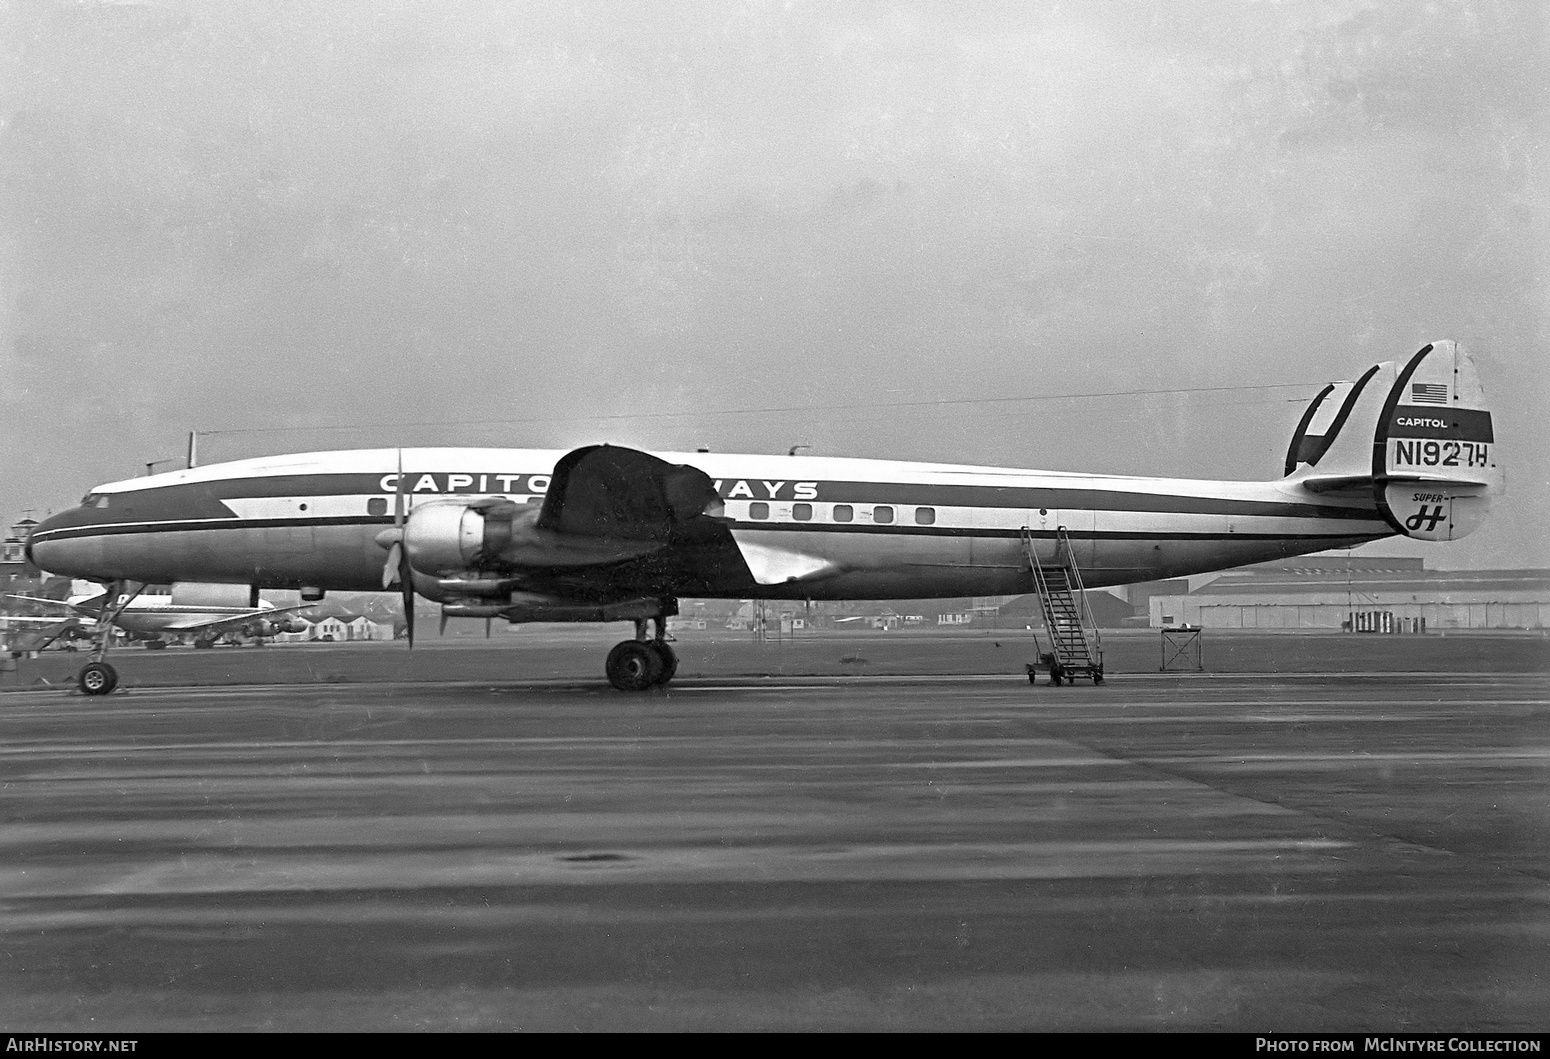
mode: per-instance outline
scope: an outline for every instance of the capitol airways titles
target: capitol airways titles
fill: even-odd
[[[547,492],[553,477],[548,474],[512,474],[428,472],[411,474],[390,473],[382,476],[378,484],[381,492],[391,494],[400,490],[411,495],[440,494],[469,494],[540,495]],[[818,481],[802,481],[750,479],[714,479],[714,488],[723,499],[792,500],[818,500]]]

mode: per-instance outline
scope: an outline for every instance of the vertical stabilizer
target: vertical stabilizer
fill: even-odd
[[[1308,458],[1299,462],[1313,466],[1322,475],[1365,477],[1371,474],[1371,448],[1375,428],[1396,375],[1395,363],[1385,362],[1370,367],[1353,382],[1333,384],[1333,391],[1314,410],[1302,445]],[[1332,400],[1337,394],[1341,396],[1338,402]]]
[[[1376,429],[1371,451],[1371,471],[1378,486],[1378,508],[1397,530],[1411,537],[1430,540],[1453,540],[1469,534],[1484,521],[1492,495],[1499,495],[1505,485],[1492,420],[1473,360],[1455,341],[1438,341],[1423,348],[1405,364],[1392,387]]]
[[[1370,495],[1381,514],[1399,534],[1424,540],[1452,540],[1468,535],[1484,521],[1492,496],[1501,493],[1504,481],[1491,416],[1473,361],[1455,341],[1440,341],[1426,345],[1400,367],[1390,361],[1373,366],[1354,383],[1327,386],[1304,413],[1287,456],[1288,476],[1310,492]]]

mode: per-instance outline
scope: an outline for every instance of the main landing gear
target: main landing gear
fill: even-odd
[[[641,691],[664,685],[673,678],[678,666],[678,658],[665,639],[665,616],[648,619],[655,624],[655,636],[647,636],[647,619],[636,619],[636,638],[620,642],[610,652],[604,665],[608,679],[613,686],[622,691]]]

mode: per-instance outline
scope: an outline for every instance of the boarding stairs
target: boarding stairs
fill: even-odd
[[[1026,666],[1030,682],[1035,682],[1038,671],[1048,671],[1052,684],[1070,683],[1078,676],[1089,677],[1095,685],[1103,682],[1103,657],[1101,637],[1087,600],[1075,554],[1064,526],[1056,528],[1054,562],[1041,561],[1035,547],[1033,532],[1026,526],[1022,531],[1025,556],[1032,573],[1051,647],[1049,652],[1041,652],[1039,662]]]

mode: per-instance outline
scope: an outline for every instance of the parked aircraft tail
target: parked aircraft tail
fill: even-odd
[[[1469,534],[1484,521],[1492,497],[1503,492],[1504,482],[1491,416],[1472,358],[1454,341],[1440,341],[1426,345],[1401,366],[1391,361],[1372,366],[1353,382],[1333,383],[1318,394],[1304,412],[1288,449],[1285,472],[1290,480],[1313,493],[1371,497],[1384,517],[1401,535],[1427,540],[1456,540]]]

